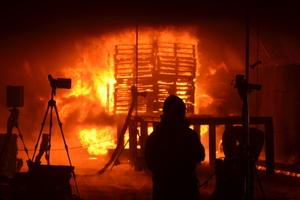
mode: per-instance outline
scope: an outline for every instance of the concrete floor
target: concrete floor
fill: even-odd
[[[97,169],[78,169],[76,180],[79,195],[77,194],[74,179],[70,181],[73,187],[73,193],[85,200],[131,200],[151,200],[151,186],[152,184],[150,175],[143,171],[134,171],[130,165],[121,165],[113,167],[112,171],[108,171],[101,175],[94,175],[97,171]],[[279,174],[275,174],[275,177],[271,178],[266,177],[265,171],[258,171],[258,176],[255,176],[254,191],[254,199],[258,200],[263,199],[262,190],[264,193],[267,200],[300,200],[300,178]],[[215,189],[215,175],[210,179],[215,170],[215,168],[204,163],[198,166],[198,174],[200,182],[203,183],[209,179],[207,186],[200,187],[201,200],[208,200]],[[258,177],[262,184],[262,187],[259,186],[257,177]]]
[[[137,171],[133,169],[132,165],[126,164],[121,164],[108,169],[105,173],[97,176],[97,172],[102,168],[98,166],[90,166],[86,164],[81,166],[75,167],[76,179],[72,177],[70,181],[73,196],[69,196],[61,198],[47,199],[48,200],[131,200],[151,200],[152,186],[151,175],[143,171]],[[284,175],[279,173],[275,173],[275,176],[271,178],[266,176],[266,172],[258,169],[258,176],[254,176],[254,200],[300,200],[300,177],[295,177]],[[216,187],[216,178],[214,174],[215,170],[215,167],[209,166],[208,163],[201,163],[197,169],[198,178],[201,184],[207,182],[207,184],[200,187],[201,200],[209,200]],[[1,195],[5,194],[5,200],[12,200],[12,191],[9,185],[2,185]],[[292,169],[299,174],[300,170],[299,166],[280,166],[284,168]],[[262,182],[262,187],[260,187],[258,180]],[[266,198],[263,198],[263,193],[265,194]]]

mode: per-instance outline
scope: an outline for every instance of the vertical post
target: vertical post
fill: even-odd
[[[246,0],[246,60],[245,58],[246,64],[245,62],[246,70],[246,75],[245,82],[246,88],[244,92],[245,94],[245,98],[243,104],[243,116],[244,136],[244,145],[246,145],[246,156],[247,154],[246,163],[246,167],[247,169],[245,170],[246,174],[246,199],[249,200],[253,200],[253,189],[254,185],[253,180],[254,163],[252,162],[251,155],[249,148],[250,146],[249,125],[249,92],[248,88],[249,78],[249,31],[250,33],[249,26],[249,0]]]
[[[131,120],[129,124],[129,158],[130,162],[134,164],[135,160],[136,162],[137,148],[137,131],[136,124],[135,120]]]
[[[137,89],[137,93],[138,91],[138,20],[136,23],[136,45],[135,52],[136,50],[135,54],[136,62],[135,79],[135,85]],[[136,118],[138,114],[138,94],[136,97]]]
[[[199,137],[200,141],[201,141],[201,130],[200,125],[194,125],[194,129],[197,133]]]
[[[133,122],[132,123],[130,134],[130,147],[131,151],[130,152],[132,151],[131,160],[134,165],[134,167],[137,161],[137,136],[139,135],[137,127],[138,127],[138,95],[137,95],[133,98],[137,98],[135,100],[135,118]],[[135,85],[137,93],[139,92],[138,89],[138,21],[136,21],[136,43],[135,54],[136,62],[135,81]],[[135,18],[138,19],[138,18],[139,17]]]
[[[209,124],[209,162],[210,166],[214,166],[215,165],[216,153],[216,129],[215,124]]]
[[[144,121],[141,121],[140,124],[141,130],[141,134],[140,143],[142,152],[141,155],[143,156],[145,155],[143,155],[146,142],[148,135],[148,122]]]
[[[266,175],[269,177],[274,177],[274,140],[274,127],[272,119],[271,121],[265,124],[265,143],[266,161]]]
[[[141,148],[140,151],[141,149],[140,156],[141,158],[140,159],[142,163],[141,162],[142,168],[145,168],[146,167],[145,163],[144,156],[145,147],[148,136],[148,127],[149,123],[145,121],[141,120],[140,124],[141,130],[140,144]]]
[[[122,118],[120,114],[119,117],[120,117],[117,124],[117,139],[116,137],[117,142],[115,143],[119,144],[118,143],[122,144],[123,147],[124,144],[124,137],[125,136],[121,137],[123,127],[123,123],[121,122],[125,121],[125,119],[123,116]],[[120,141],[117,140],[122,140]]]

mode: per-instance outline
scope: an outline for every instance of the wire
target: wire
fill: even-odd
[[[71,149],[75,149],[84,148],[95,145],[99,145],[101,143],[93,143],[95,144],[91,144],[83,146],[82,145],[80,146],[68,148],[70,150]],[[51,149],[51,151],[56,151],[65,150],[65,148],[61,149]],[[29,151],[34,151],[34,149],[26,149]],[[19,150],[17,151],[22,151],[20,150]]]

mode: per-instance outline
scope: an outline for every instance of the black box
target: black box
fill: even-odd
[[[22,86],[7,86],[7,107],[23,107],[24,105],[24,87]]]

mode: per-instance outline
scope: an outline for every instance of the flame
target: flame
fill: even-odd
[[[116,81],[115,76],[114,59],[116,47],[122,45],[118,51],[127,52],[135,52],[136,34],[135,28],[129,28],[118,32],[110,33],[96,37],[86,38],[82,41],[77,41],[78,57],[75,67],[66,68],[63,72],[65,76],[72,79],[72,88],[69,93],[62,98],[58,100],[62,121],[68,118],[72,118],[75,121],[77,134],[80,140],[81,144],[87,148],[89,154],[94,155],[106,154],[108,148],[115,148],[115,138],[111,135],[114,122],[110,120],[103,122],[102,118],[108,118],[113,115],[114,107],[114,88]],[[180,75],[185,76],[191,76],[193,72],[188,70],[191,63],[188,57],[192,52],[197,59],[197,53],[184,48],[184,46],[195,45],[195,50],[199,41],[193,34],[196,31],[194,27],[179,28],[171,27],[161,27],[156,29],[149,27],[140,27],[138,34],[139,52],[142,59],[147,53],[147,45],[153,43],[154,41],[159,43],[161,48],[165,49],[162,54],[165,56],[175,53],[168,51],[168,43],[172,44],[177,43],[180,50],[177,55],[181,59],[183,64],[179,66],[181,70]],[[169,82],[159,81],[166,85],[171,85],[175,84],[178,89],[177,95],[187,99],[188,95],[185,90],[191,86],[182,81]],[[132,78],[133,71],[123,68],[122,78]],[[138,72],[147,77],[153,66],[148,64],[147,67]],[[207,96],[202,97],[208,105],[211,99]],[[167,88],[160,88],[162,94],[167,94]],[[168,63],[175,62],[167,58],[162,61]],[[175,73],[168,69],[166,74],[174,75]],[[202,133],[208,132],[203,128]],[[126,141],[128,136],[126,135],[124,139]],[[123,98],[131,98],[127,96]],[[127,113],[126,109],[123,113]],[[132,57],[127,59],[133,59]]]
[[[200,128],[200,134],[203,135],[207,133],[209,129],[209,126],[207,125],[201,125]]]
[[[111,130],[110,126],[105,128],[97,129],[96,128],[88,129],[84,129],[78,132],[77,134],[80,139],[83,146],[86,147],[90,155],[102,155],[107,153],[107,149],[110,148],[115,148],[115,142],[113,137],[112,136]]]
[[[199,95],[199,106],[203,107],[207,107],[212,104],[213,100],[214,99],[210,96],[206,94],[203,94]]]

